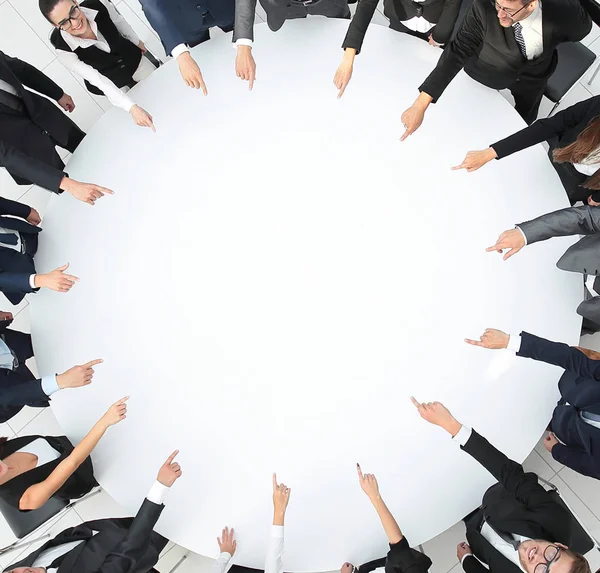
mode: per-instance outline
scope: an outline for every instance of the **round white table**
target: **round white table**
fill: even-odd
[[[67,436],[79,440],[112,402],[130,393],[128,418],[108,432],[93,454],[98,481],[119,502],[135,513],[166,456],[177,447],[184,475],[170,491],[157,531],[191,550],[211,557],[219,553],[215,539],[224,525],[234,526],[239,542],[236,563],[262,568],[270,532],[272,471],[293,489],[287,515],[284,567],[288,572],[336,569],[347,559],[357,564],[385,554],[387,541],[373,508],[357,483],[355,462],[378,477],[382,494],[413,547],[439,534],[476,506],[493,479],[439,429],[422,421],[408,399],[443,401],[461,421],[474,427],[514,459],[524,460],[542,434],[557,398],[558,371],[550,366],[466,345],[463,340],[494,326],[516,334],[522,329],[575,344],[581,323],[575,311],[582,293],[581,276],[558,271],[555,263],[572,239],[558,239],[529,247],[508,262],[484,249],[514,224],[567,205],[566,194],[540,145],[471,174],[449,170],[470,150],[482,148],[524,126],[521,119],[501,96],[459,73],[419,131],[401,144],[401,116],[441,52],[416,39],[372,24],[345,96],[339,101],[332,83],[348,22],[315,18],[287,22],[278,34],[257,25],[255,49],[259,77],[252,92],[235,75],[229,36],[222,36],[195,49],[210,95],[184,87],[175,62],[167,63],[131,93],[154,117],[158,133],[136,127],[121,110],[104,114],[72,158],[67,171],[74,177],[107,185],[117,192],[92,208],[67,196],[52,199],[43,227],[36,268],[42,273],[68,261],[80,281],[68,295],[45,291],[31,297],[33,337],[40,372],[55,372],[97,357],[105,358],[89,388],[57,393],[51,404]]]

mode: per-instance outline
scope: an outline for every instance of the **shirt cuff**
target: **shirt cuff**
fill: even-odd
[[[148,500],[159,505],[162,505],[165,497],[170,488],[166,486],[158,481],[155,482],[148,493],[146,497]]]
[[[185,52],[189,52],[189,49],[187,45],[182,43],[174,47],[172,51],[171,50],[171,55],[175,60],[180,55]]]
[[[515,226],[515,228],[519,230],[524,238],[525,244],[525,245],[529,244],[527,242],[527,238],[525,234],[519,226]]]
[[[462,425],[460,429],[456,435],[452,439],[460,446],[464,447],[470,438],[471,436],[472,430],[469,426]]]
[[[471,557],[475,556],[471,553],[467,553],[463,555],[460,562],[461,566],[463,565],[464,561],[467,557]]]
[[[253,45],[253,41],[249,39],[245,38],[241,38],[236,40],[236,42],[232,45],[236,48],[239,46],[247,46],[252,47]]]
[[[41,382],[42,391],[48,396],[52,395],[54,393],[60,390],[58,384],[56,375],[50,375],[42,377]]]
[[[274,525],[272,527],[271,536],[277,538],[283,538],[284,536],[284,526]]]
[[[513,334],[509,335],[509,340],[506,348],[511,351],[517,353],[520,351],[521,343],[521,336],[519,335],[511,335]]]
[[[35,274],[31,274],[29,278],[29,284],[32,289],[34,289],[38,288],[35,284]]]

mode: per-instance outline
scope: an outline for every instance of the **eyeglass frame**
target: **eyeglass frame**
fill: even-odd
[[[77,19],[81,12],[81,8],[78,3],[74,3],[69,12],[69,16],[61,21],[57,25],[56,23],[56,28],[62,31],[68,31],[72,26],[72,20]],[[63,28],[67,23],[69,24],[69,28]],[[77,11],[79,15],[74,16],[75,11]]]
[[[550,565],[555,562],[558,558],[562,550],[562,548],[556,545],[548,545],[544,551],[543,557],[547,563],[538,563],[534,569],[534,573],[548,573]],[[556,549],[556,553],[553,559],[549,560],[546,556],[546,551],[551,548]],[[543,571],[537,569],[541,566],[545,568]]]
[[[495,0],[490,0],[490,2],[494,7],[497,10],[501,10],[512,19],[523,10],[526,8],[536,0],[531,0],[524,5],[518,10],[513,13],[509,12],[509,9],[506,8],[502,6]]]

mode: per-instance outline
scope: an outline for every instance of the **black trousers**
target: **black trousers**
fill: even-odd
[[[532,123],[536,120],[546,85],[547,79],[540,80],[526,79],[521,79],[512,84],[509,88],[515,100],[515,109],[528,125]]]

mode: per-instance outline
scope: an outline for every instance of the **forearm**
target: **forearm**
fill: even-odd
[[[370,24],[377,6],[377,0],[360,0],[357,5],[356,12],[350,24],[342,46],[344,50],[348,51],[348,47],[354,49],[356,54],[360,53],[366,32]]]
[[[381,496],[376,497],[378,498],[370,499],[381,521],[382,525],[390,543],[395,544],[401,541],[403,537],[403,535],[395,519],[387,507]]]
[[[538,120],[529,126],[505,138],[494,143],[490,146],[495,150],[498,157],[500,159],[527,148],[547,140],[558,135],[556,130],[555,123],[551,123],[547,120]]]
[[[75,447],[69,456],[65,459],[63,463],[68,462],[68,467],[74,472],[91,453],[105,433],[108,428],[107,424],[101,418]]]
[[[33,66],[17,58],[7,57],[7,63],[11,70],[24,85],[56,101],[57,101],[64,95],[64,91],[52,80],[42,72]]]
[[[60,193],[60,183],[65,176],[64,172],[58,169],[25,154],[15,148],[9,146],[0,141],[0,166],[2,166],[12,173],[25,179],[41,187],[56,193]]]
[[[254,39],[253,29],[256,9],[256,0],[236,0],[235,5],[235,12],[234,31],[232,39],[234,43],[240,40],[246,40],[253,41]]]
[[[31,211],[31,207],[27,205],[1,197],[0,198],[0,214],[5,215],[10,215],[24,219],[28,217]]]
[[[566,208],[549,213],[528,221],[518,224],[518,226],[523,232],[527,239],[527,244],[543,241],[558,236],[569,236],[577,234],[582,234],[586,235],[596,233],[600,231],[600,213],[597,208],[586,205],[586,206]]]

